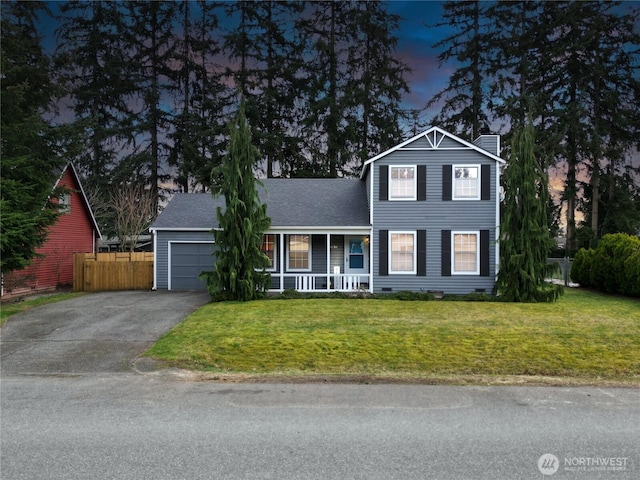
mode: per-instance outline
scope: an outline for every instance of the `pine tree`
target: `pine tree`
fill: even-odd
[[[54,170],[64,165],[53,147],[54,141],[52,129],[41,117],[49,106],[54,88],[50,79],[49,60],[43,53],[38,32],[35,25],[40,15],[46,15],[48,11],[42,2],[3,2],[1,6],[1,35],[0,42],[1,54],[0,75],[2,79],[0,97],[1,104],[0,177],[0,242],[1,246],[0,263],[2,274],[27,267],[36,254],[35,249],[45,242],[48,228],[58,217],[54,199],[57,192],[51,192],[55,181]]]
[[[197,58],[193,73],[192,112],[195,118],[196,140],[200,153],[193,163],[187,163],[186,170],[193,179],[195,185],[199,185],[204,192],[209,186],[212,169],[220,166],[226,149],[226,135],[229,118],[229,111],[233,104],[232,88],[226,85],[223,72],[211,59],[221,52],[221,40],[219,33],[218,11],[220,4],[203,0],[199,0],[200,14],[199,19],[195,22],[197,34],[193,39],[193,52]]]
[[[544,101],[538,98],[543,93],[540,88],[543,72],[539,68],[546,68],[546,42],[547,26],[540,20],[543,6],[541,2],[518,1],[516,2],[497,2],[488,7],[485,12],[490,39],[487,43],[486,53],[489,65],[487,69],[489,74],[490,96],[489,108],[496,117],[507,121],[512,129],[522,128],[525,124],[528,115],[532,116],[534,123],[539,121],[541,106],[545,105]]]
[[[297,163],[295,157],[300,157],[301,139],[295,134],[296,104],[300,99],[301,81],[298,75],[303,65],[302,52],[304,44],[297,36],[293,20],[302,10],[302,3],[267,0],[259,2],[237,2],[229,7],[239,15],[239,25],[226,36],[225,49],[230,58],[234,59],[238,67],[228,73],[233,76],[238,94],[245,97],[248,121],[252,126],[254,142],[262,154],[260,166],[268,177],[287,174],[288,165]]]
[[[129,104],[133,94],[130,78],[126,73],[127,65],[122,41],[124,28],[122,7],[115,2],[80,2],[74,1],[61,4],[61,24],[57,31],[57,46],[55,56],[55,69],[58,81],[64,85],[64,94],[71,102],[74,118],[67,127],[75,144],[75,155],[71,159],[84,177],[84,188],[88,191],[93,211],[103,233],[115,236],[116,212],[107,207],[111,194],[120,187],[113,184],[112,174],[120,162],[120,153],[132,140],[132,131],[128,126],[131,113]]]
[[[353,111],[357,112],[352,122],[355,127],[357,164],[353,165],[353,173],[358,175],[364,162],[376,154],[392,147],[402,140],[400,121],[410,117],[400,106],[403,94],[410,90],[403,76],[411,69],[396,56],[397,38],[394,33],[399,27],[400,17],[386,12],[384,5],[379,2],[361,2],[357,4],[356,31],[353,48],[349,49],[348,63],[351,74],[348,90],[352,91]]]
[[[405,115],[400,106],[400,95],[409,89],[403,77],[409,69],[395,54],[397,39],[394,34],[400,18],[384,11],[384,5],[376,2],[319,2],[310,2],[304,16],[297,25],[302,37],[307,39],[304,74],[305,82],[303,92],[303,135],[306,140],[306,149],[310,160],[297,174],[332,177],[352,175],[359,171],[363,161],[374,153],[399,142],[401,135],[400,122]]]
[[[452,29],[454,33],[433,45],[434,48],[447,47],[438,57],[440,67],[453,59],[461,66],[451,74],[448,85],[427,103],[427,108],[443,103],[439,114],[433,119],[433,123],[457,134],[463,138],[474,140],[488,124],[486,91],[487,63],[487,38],[484,13],[486,7],[477,0],[469,1],[448,1],[443,4],[443,23],[436,26],[446,26]]]
[[[128,119],[130,112],[127,104],[132,95],[131,86],[123,72],[127,63],[120,40],[124,27],[122,23],[122,13],[114,2],[68,2],[60,6],[62,24],[57,31],[56,68],[59,80],[65,84],[67,96],[71,97],[75,126],[83,137],[85,147],[75,164],[86,177],[88,185],[103,183],[117,162],[118,142],[127,142],[129,132],[122,126]]]
[[[136,172],[145,176],[154,193],[156,207],[158,207],[162,181],[169,179],[162,172],[164,161],[168,156],[168,147],[163,140],[170,131],[171,125],[169,115],[163,104],[167,98],[177,87],[178,82],[172,66],[176,46],[173,21],[177,4],[170,2],[139,2],[133,1],[128,3],[128,20],[126,40],[126,47],[130,57],[130,74],[140,107],[132,118],[137,146],[136,152],[122,161],[125,172]]]
[[[217,138],[223,138],[226,124],[223,120],[227,108],[228,90],[223,84],[220,73],[216,72],[211,60],[222,51],[220,44],[215,34],[218,30],[218,20],[217,11],[220,7],[219,3],[200,0],[196,3],[182,2],[177,5],[182,21],[182,33],[176,43],[174,64],[178,65],[175,72],[175,114],[172,118],[173,130],[170,135],[170,152],[168,160],[169,166],[175,169],[174,179],[182,192],[187,192],[208,187],[211,169],[220,164],[221,156],[220,151],[225,148]]]
[[[554,135],[553,143],[562,147],[556,160],[567,165],[564,199],[566,203],[567,249],[576,250],[576,221],[575,214],[584,198],[587,202],[584,209],[590,219],[591,238],[597,239],[601,234],[601,216],[607,216],[614,212],[600,211],[606,204],[601,197],[601,192],[606,190],[610,196],[616,191],[612,186],[625,178],[622,166],[632,146],[637,145],[640,137],[640,80],[637,75],[639,65],[637,54],[640,38],[635,28],[638,16],[638,9],[622,15],[619,2],[591,2],[563,1],[544,3],[542,22],[549,25],[545,58],[554,60],[545,64],[545,97],[550,101],[545,107],[550,114],[548,118],[549,129]],[[588,177],[588,188],[584,189],[579,174],[586,170]]]
[[[585,188],[586,212],[590,221],[588,225],[596,242],[605,233],[616,233],[603,231],[602,217],[616,212],[601,211],[600,207],[607,208],[607,202],[602,195],[613,185],[625,179],[624,163],[626,155],[634,145],[640,145],[640,84],[638,56],[631,52],[640,47],[640,34],[634,31],[634,23],[640,10],[636,10],[635,15],[619,15],[611,11],[609,4],[598,4],[592,16],[584,19],[589,37],[589,49],[594,53],[584,75],[587,79],[585,97],[589,106],[586,125],[588,134],[584,163],[588,166],[590,175],[589,188]],[[637,171],[635,177],[631,175],[631,185],[638,183]]]
[[[355,5],[351,2],[318,1],[310,4],[309,16],[297,24],[309,41],[308,52],[311,58],[306,64],[305,112],[303,122],[308,151],[312,160],[301,173],[305,176],[318,176],[334,178],[342,175],[346,167],[353,161],[356,140],[352,126],[348,121],[349,115],[353,115],[353,93],[348,87],[350,74],[343,59],[348,58],[348,49],[353,46],[357,28],[355,21],[357,14]]]
[[[549,230],[548,221],[547,200],[548,179],[542,162],[535,158],[535,133],[531,118],[523,129],[514,132],[509,161],[503,180],[505,195],[502,213],[500,247],[500,267],[498,272],[497,285],[499,294],[509,301],[524,302],[554,301],[561,294],[561,287],[545,285],[545,279],[550,272],[547,263],[547,258],[553,243]]]
[[[244,102],[229,127],[230,138],[226,156],[220,169],[214,176],[221,181],[211,187],[215,195],[224,195],[226,207],[223,211],[219,206],[216,213],[219,225],[213,232],[215,247],[216,262],[214,271],[203,274],[210,294],[214,299],[247,301],[262,297],[270,285],[270,276],[265,270],[269,263],[268,257],[261,251],[264,232],[270,227],[270,220],[266,213],[267,206],[261,203],[256,188],[258,183],[253,174],[253,168],[260,156],[258,150],[252,143],[251,130],[246,120]]]

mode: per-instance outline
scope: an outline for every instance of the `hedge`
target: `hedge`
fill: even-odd
[[[640,297],[640,238],[622,233],[604,235],[596,248],[587,250],[581,249],[576,253],[570,274],[572,280],[587,288],[592,288],[610,293],[617,293],[625,295]]]

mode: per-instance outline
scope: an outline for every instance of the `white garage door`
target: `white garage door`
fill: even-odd
[[[215,257],[212,255],[213,243],[171,243],[171,279],[170,290],[206,290],[206,285],[204,281],[198,277],[201,272],[206,271],[213,271],[214,267]]]

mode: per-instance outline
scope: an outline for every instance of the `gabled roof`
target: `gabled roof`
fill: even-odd
[[[322,227],[329,228],[360,227],[370,227],[365,183],[356,179],[270,179],[260,179],[265,188],[257,186],[261,201],[267,205],[267,214],[271,219],[271,228],[287,227],[310,228]],[[217,207],[224,207],[225,201],[223,196],[214,197],[208,193],[197,194],[193,193],[179,193],[174,196],[151,226],[149,230],[207,230],[218,227],[216,212]]]
[[[81,196],[92,223],[95,230],[98,234],[98,238],[102,240],[102,235],[100,231],[99,227],[94,215],[78,174],[72,162],[68,162],[62,170],[59,175],[54,185],[54,191],[64,176],[66,171],[69,170],[71,174],[74,178],[76,182],[79,187]]]
[[[436,126],[435,126],[371,158],[365,162],[361,174],[361,178],[364,178],[369,167],[375,161],[388,155],[393,152],[400,150],[421,139],[425,138],[430,146],[424,149],[440,149],[443,139],[448,138],[458,143],[462,146],[478,152],[499,163],[505,163],[505,160],[494,154],[474,144],[452,134]]]

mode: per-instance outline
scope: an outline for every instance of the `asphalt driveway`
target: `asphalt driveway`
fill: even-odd
[[[211,300],[207,292],[127,291],[89,294],[74,299],[47,305],[12,316],[0,331],[0,371],[3,375],[108,373],[130,371],[133,361],[163,334],[199,307]]]

